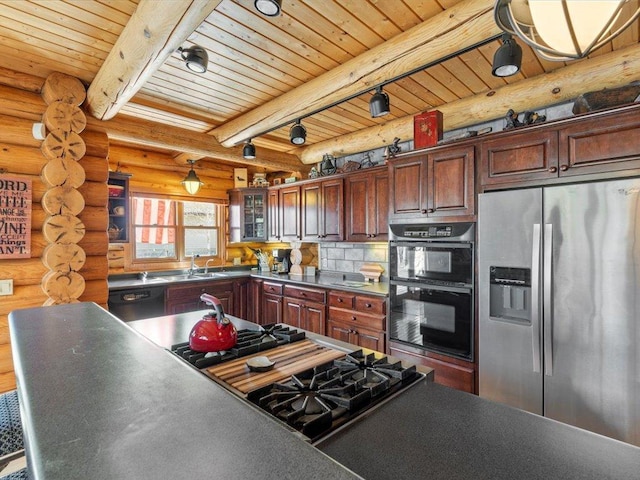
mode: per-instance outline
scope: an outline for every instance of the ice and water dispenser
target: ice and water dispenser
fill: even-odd
[[[489,314],[493,319],[527,324],[531,324],[531,269],[527,268],[519,268],[490,266],[490,310]]]

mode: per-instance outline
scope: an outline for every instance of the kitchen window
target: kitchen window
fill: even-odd
[[[195,255],[203,257],[218,257],[223,247],[220,240],[224,238],[222,222],[224,218],[223,205],[210,202],[182,201],[159,198],[134,196],[132,198],[133,256],[133,262],[183,261]]]

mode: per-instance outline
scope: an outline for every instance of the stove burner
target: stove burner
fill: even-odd
[[[261,330],[250,330],[244,329],[238,331],[238,339],[236,345],[228,351],[216,352],[195,352],[189,348],[189,342],[185,342],[173,345],[170,350],[175,354],[186,360],[197,368],[202,369],[227,361],[246,356],[255,353],[271,349],[283,344],[296,342],[305,338],[305,333],[277,324],[269,324],[263,326]]]
[[[316,367],[291,376],[287,381],[272,384],[248,393],[248,400],[280,419],[309,438],[313,441],[338,427],[375,404],[421,377],[413,366],[408,368],[402,367],[401,363],[389,364],[386,357],[376,359],[374,355],[364,355],[361,350],[347,355],[343,358]]]

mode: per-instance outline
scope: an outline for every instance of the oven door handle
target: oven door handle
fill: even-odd
[[[410,288],[418,288],[424,290],[443,291],[447,292],[467,294],[471,294],[473,290],[471,286],[467,287],[463,287],[443,285],[436,285],[428,284],[421,282],[400,281],[392,279],[388,280],[390,285],[404,286]]]

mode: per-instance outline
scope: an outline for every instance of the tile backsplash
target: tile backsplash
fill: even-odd
[[[384,270],[382,274],[383,279],[388,278],[388,243],[348,243],[344,242],[334,243],[323,243],[319,243],[319,267],[321,271],[332,271],[344,273],[358,273],[363,264],[368,263],[372,263],[379,264]]]

